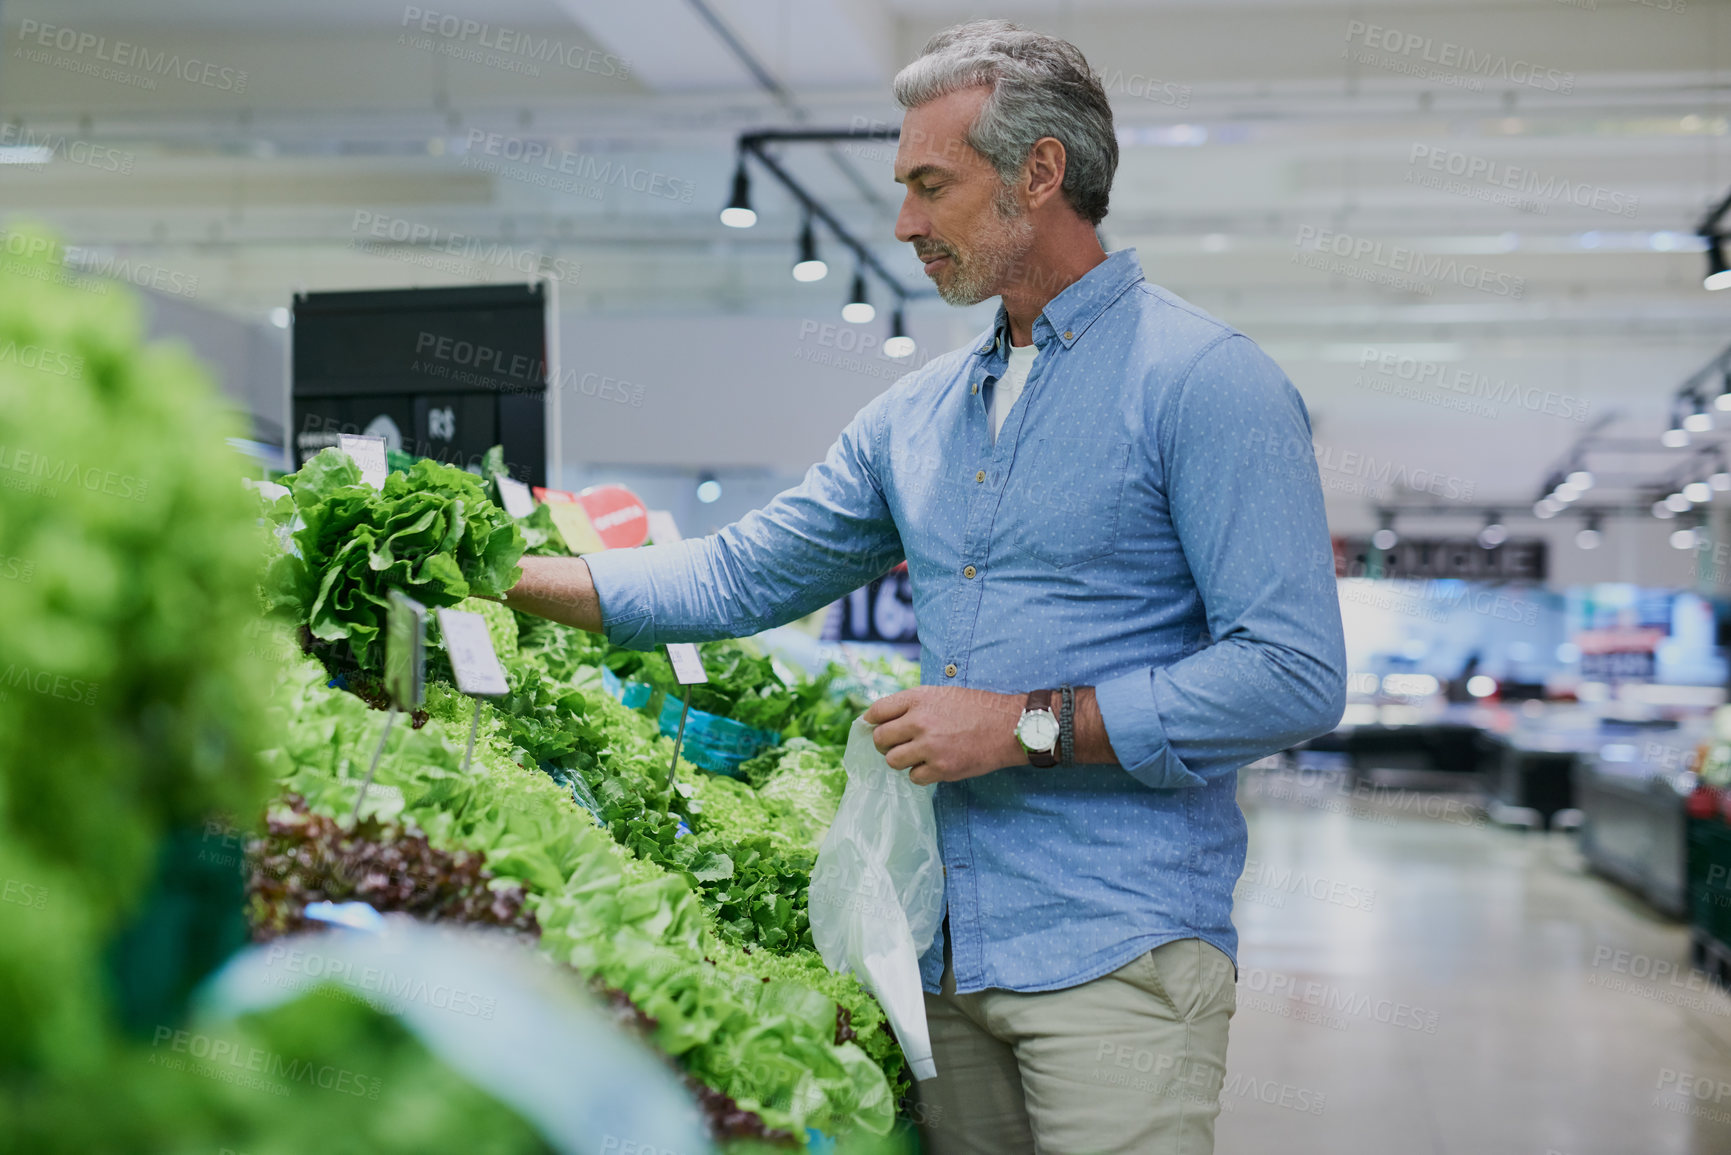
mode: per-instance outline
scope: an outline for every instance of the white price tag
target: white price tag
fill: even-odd
[[[503,474],[496,474],[495,477],[504,510],[514,518],[524,518],[530,516],[534,510],[533,498],[527,485]]]
[[[656,544],[666,544],[681,541],[682,536],[670,511],[662,510],[647,510],[650,541]]]
[[[445,648],[460,691],[472,695],[495,696],[508,693],[509,689],[484,618],[477,613],[441,608],[437,612]]]
[[[692,643],[667,644],[668,657],[678,682],[683,685],[706,683],[708,679],[697,646]]]
[[[385,438],[346,434],[339,434],[339,448],[353,459],[359,468],[364,482],[376,489],[381,489],[388,474]]]

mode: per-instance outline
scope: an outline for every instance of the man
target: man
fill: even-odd
[[[896,228],[950,304],[1002,298],[992,329],[905,377],[863,409],[801,485],[711,537],[571,560],[530,558],[509,602],[638,647],[749,634],[808,613],[907,559],[922,647],[922,686],[878,701],[867,714],[890,765],[934,783],[947,890],[946,927],[922,963],[938,1077],[920,1085],[929,1148],[938,1152],[1210,1152],[1235,991],[1232,892],[1244,861],[1246,828],[1235,801],[1235,771],[1247,762],[1334,727],[1344,708],[1344,652],[1321,494],[1304,403],[1282,373],[1250,340],[1144,279],[1133,250],[1105,254],[1097,239],[1118,154],[1103,87],[1073,45],[998,20],[941,32],[894,82],[905,115],[895,171],[907,191]]]

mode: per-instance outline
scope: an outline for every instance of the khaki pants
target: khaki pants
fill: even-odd
[[[1071,989],[1031,994],[995,990],[957,996],[952,968],[946,964],[942,994],[925,996],[937,1077],[918,1084],[919,1112],[926,1152],[939,1155],[1210,1155],[1223,1078],[1229,1020],[1236,1006],[1236,975],[1231,961],[1215,947],[1193,938],[1166,943],[1110,974]]]

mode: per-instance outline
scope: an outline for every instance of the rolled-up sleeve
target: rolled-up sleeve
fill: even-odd
[[[647,650],[661,644],[746,636],[808,614],[882,574],[903,559],[902,544],[885,499],[875,456],[881,449],[882,396],[860,411],[834,444],[823,462],[811,467],[801,484],[717,533],[676,543],[600,552],[585,556],[599,596],[604,632],[613,644]]]
[[[1173,523],[1206,613],[1210,644],[1171,664],[1133,670],[1101,683],[1095,691],[1109,739],[1124,768],[1145,785],[1161,789],[1193,787],[1335,727],[1344,712],[1345,650],[1321,485],[1304,402],[1279,368],[1250,339],[1234,334],[1205,349],[1155,417],[1164,488]]]

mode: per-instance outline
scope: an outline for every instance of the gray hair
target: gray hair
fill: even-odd
[[[992,90],[963,139],[990,163],[1006,186],[1017,179],[1033,145],[1042,137],[1055,137],[1066,149],[1066,168],[1061,190],[1072,209],[1096,226],[1105,216],[1119,153],[1110,105],[1101,81],[1078,49],[1067,41],[999,20],[980,20],[952,27],[930,38],[919,56],[899,72],[893,83],[895,98],[904,109],[912,109],[966,87],[987,86]]]

